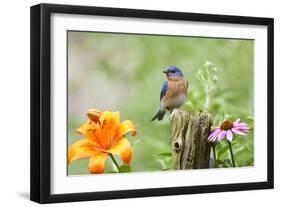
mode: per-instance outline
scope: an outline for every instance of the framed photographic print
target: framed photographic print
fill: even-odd
[[[273,19],[269,18],[187,13],[145,10],[46,4],[31,6],[31,200],[42,203],[77,201],[186,194],[273,188]]]

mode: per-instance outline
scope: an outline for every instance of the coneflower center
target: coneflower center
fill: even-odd
[[[230,120],[225,120],[220,126],[221,129],[224,130],[228,130],[233,128],[234,126],[233,122],[229,121]]]

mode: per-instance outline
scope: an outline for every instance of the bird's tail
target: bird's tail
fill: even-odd
[[[153,120],[158,119],[159,121],[162,120],[165,114],[165,111],[159,110],[152,119],[151,121],[155,121]]]

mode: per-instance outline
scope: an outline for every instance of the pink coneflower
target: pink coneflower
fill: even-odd
[[[233,134],[244,135],[249,132],[249,128],[247,124],[245,123],[240,123],[240,119],[238,119],[234,122],[227,120],[223,121],[220,126],[213,130],[207,139],[209,142],[213,141],[213,142],[217,140],[220,141],[225,138],[227,138],[228,141],[231,142],[233,138]]]

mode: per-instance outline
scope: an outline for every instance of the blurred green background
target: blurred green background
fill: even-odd
[[[198,77],[198,71],[204,70],[205,61],[210,61],[216,69],[214,76],[216,76],[215,89],[211,95],[208,110],[214,117],[214,127],[225,119],[234,120],[240,117],[242,122],[247,122],[251,128],[249,135],[245,136],[234,135],[233,148],[237,166],[250,166],[254,164],[253,149],[253,48],[254,44],[253,40],[249,40],[163,36],[119,34],[68,31],[68,146],[83,137],[74,132],[86,119],[86,113],[89,108],[95,108],[101,110],[121,111],[121,120],[129,119],[133,121],[137,129],[138,134],[136,138],[128,137],[133,147],[132,171],[155,171],[170,169],[170,130],[168,114],[162,122],[151,122],[150,120],[157,111],[159,106],[159,93],[166,76],[160,71],[171,65],[178,66],[183,72],[190,85],[188,99],[182,109],[189,111],[196,111],[203,108],[205,99],[204,86]],[[88,159],[80,159],[68,166],[68,175],[83,174],[88,174]],[[227,143],[223,141],[217,145],[217,158],[221,160],[220,167],[229,167],[229,153],[227,149]],[[112,172],[113,168],[110,158],[106,162],[106,172]],[[116,158],[121,165],[120,160]]]

